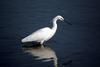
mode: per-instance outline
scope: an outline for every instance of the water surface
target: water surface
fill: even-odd
[[[48,26],[52,27],[52,23],[51,22],[52,18],[59,14],[60,15],[61,15],[66,19],[71,20],[69,21],[73,24],[71,26],[64,23],[58,23],[58,29],[56,34],[52,39],[45,43],[50,49],[51,55],[53,51],[53,55],[57,57],[58,61],[58,67],[62,67],[62,63],[65,67],[95,67],[100,66],[99,62],[100,62],[100,38],[100,22],[99,17],[100,19],[99,1],[97,0],[6,0],[2,1],[2,0],[0,2],[0,67],[54,67],[53,61],[52,60],[47,62],[42,62],[41,56],[38,56],[42,54],[37,54],[38,48],[37,50],[31,49],[29,52],[31,53],[25,53],[22,46],[21,39],[30,34],[34,31],[38,29],[43,27]],[[40,57],[40,60],[36,60],[37,57],[33,56],[33,54]],[[48,52],[48,48],[46,48],[46,52],[47,50]],[[45,50],[43,51],[44,53],[45,51]],[[36,51],[35,53],[33,52]],[[43,54],[46,55],[48,54]]]

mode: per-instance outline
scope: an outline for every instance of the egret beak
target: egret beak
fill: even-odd
[[[69,20],[64,20],[64,22],[70,25],[72,25]]]

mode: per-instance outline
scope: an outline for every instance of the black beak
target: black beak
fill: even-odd
[[[64,22],[70,25],[72,25],[69,20],[64,20]]]

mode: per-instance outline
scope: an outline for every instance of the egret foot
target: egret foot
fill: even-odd
[[[55,64],[54,67],[58,67],[58,64]]]
[[[45,45],[41,44],[41,48],[44,48],[44,46]]]

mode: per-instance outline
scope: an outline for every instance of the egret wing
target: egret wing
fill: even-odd
[[[21,41],[24,42],[28,42],[35,41],[39,41],[43,40],[46,36],[47,34],[48,36],[48,33],[52,30],[50,28],[46,27],[41,29],[40,29],[34,32],[30,35],[26,37]]]

